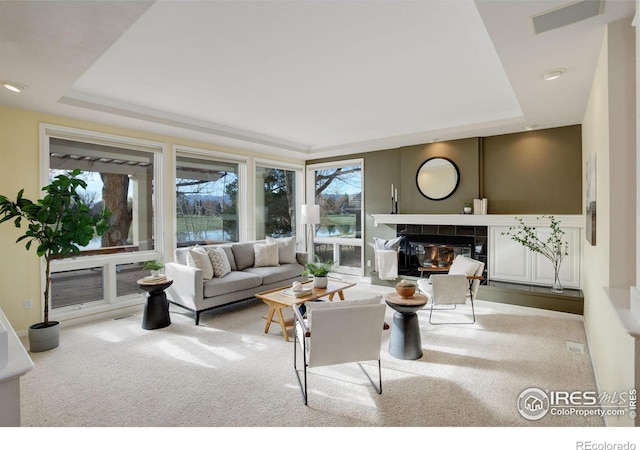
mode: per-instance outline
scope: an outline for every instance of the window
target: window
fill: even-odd
[[[256,239],[262,239],[267,236],[278,237],[296,236],[296,223],[299,206],[297,200],[297,179],[300,171],[256,165],[255,172],[255,207]]]
[[[137,288],[136,280],[142,277],[141,262],[152,259],[162,259],[163,244],[162,237],[163,221],[156,219],[162,216],[161,205],[162,180],[158,176],[161,171],[163,147],[160,143],[57,126],[41,124],[41,185],[48,184],[57,174],[79,168],[88,187],[81,194],[90,207],[98,209],[105,207],[111,212],[110,227],[103,236],[97,236],[76,256],[51,261],[52,278],[50,306],[52,316],[56,321],[141,303],[145,294]]]
[[[314,252],[322,261],[332,261],[337,264],[336,270],[340,272],[359,275],[363,274],[362,218],[363,192],[363,186],[362,160],[354,160],[308,166],[309,191],[307,196],[320,206],[320,223],[316,228],[314,240]]]
[[[207,159],[190,156],[176,156],[176,231],[177,243],[179,247],[192,245],[196,243],[208,243],[239,240],[239,218],[238,213],[239,167],[238,163]]]
[[[83,251],[84,254],[96,254],[98,250],[108,253],[154,249],[153,228],[153,197],[154,157],[153,153],[55,138],[51,138],[50,145],[49,181],[53,180],[56,175],[77,168],[83,171],[81,177],[88,183],[84,195],[85,202],[92,208],[99,209],[105,207],[112,213],[109,230],[101,237],[97,236]]]

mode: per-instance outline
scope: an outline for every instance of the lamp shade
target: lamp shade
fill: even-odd
[[[301,211],[301,222],[304,224],[320,224],[320,216],[319,205],[310,204],[312,205],[303,204]]]

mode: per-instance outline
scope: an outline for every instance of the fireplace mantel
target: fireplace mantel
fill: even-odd
[[[517,226],[516,217],[524,219],[525,223],[530,226],[540,225],[540,221],[536,219],[542,215],[525,215],[487,214],[483,215],[465,214],[372,214],[375,226],[382,224],[400,224],[423,225],[457,225],[480,226]],[[585,224],[585,220],[584,215],[554,215],[554,217],[560,221],[562,227],[575,228],[584,228]]]

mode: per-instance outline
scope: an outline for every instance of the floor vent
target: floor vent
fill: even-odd
[[[135,314],[131,313],[132,314],[129,314],[118,317],[113,318],[112,320],[119,320],[130,317],[135,317]]]
[[[567,347],[567,351],[580,354],[585,354],[584,344],[569,341],[566,342]]]

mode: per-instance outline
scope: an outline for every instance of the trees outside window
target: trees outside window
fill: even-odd
[[[176,156],[176,217],[177,227],[176,231],[178,246],[187,246],[196,243],[235,241],[239,240],[238,227],[238,163],[212,160],[187,156]]]
[[[62,258],[52,261],[51,310],[56,317],[79,315],[80,311],[126,301],[140,292],[135,282],[143,276],[140,260],[160,258],[161,245],[156,238],[154,214],[157,183],[155,172],[160,148],[153,143],[131,143],[126,137],[89,135],[64,129],[62,138],[55,126],[46,126],[46,139],[42,155],[47,158],[49,181],[59,174],[75,169],[82,170],[80,177],[88,184],[81,195],[84,202],[93,210],[98,211],[105,207],[112,213],[109,219],[109,229],[101,236],[96,236],[73,258]]]
[[[320,208],[320,223],[316,228],[314,243],[314,252],[324,261],[332,261],[337,262],[336,271],[353,274],[362,274],[362,183],[363,177],[361,160],[354,160],[308,166],[308,180],[310,180],[308,194]]]
[[[256,238],[261,239],[267,236],[278,237],[296,236],[296,171],[271,167],[256,166],[256,178],[255,185],[256,193],[255,198]]]
[[[82,251],[87,254],[98,249],[109,249],[108,253],[154,249],[153,193],[154,153],[56,138],[51,138],[50,143],[49,178],[53,179],[58,174],[77,168],[82,171],[82,177],[87,183],[85,198],[90,206],[97,208],[105,207],[113,213],[110,219],[110,228],[101,237],[97,237]]]

